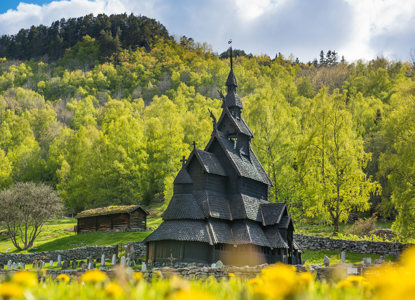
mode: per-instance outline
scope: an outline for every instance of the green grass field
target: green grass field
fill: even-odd
[[[341,252],[337,251],[327,250],[314,251],[306,249],[302,257],[302,258],[306,263],[311,265],[318,264],[322,265],[324,256],[329,257],[330,261],[330,265],[334,265],[340,263],[341,259]],[[354,264],[360,263],[364,257],[372,257],[372,264],[375,259],[379,259],[381,255],[369,254],[363,254],[348,252],[346,252],[346,259],[345,263]],[[389,261],[395,258],[391,256],[386,256],[384,261]]]
[[[76,225],[76,219],[59,219],[46,223],[41,233],[34,243],[34,249],[20,252],[20,253],[24,253],[42,251],[47,251],[62,250],[87,246],[107,246],[117,244],[124,244],[128,242],[132,242],[141,241],[153,231],[151,230],[144,232],[94,232],[82,234],[78,234],[64,230],[72,228]],[[9,253],[16,252],[17,251],[8,237],[3,237],[0,241],[0,252],[5,252],[9,248]],[[153,229],[161,223],[160,217],[155,219],[150,219],[149,222],[148,227]]]
[[[314,235],[333,238],[333,227],[322,223],[323,224],[302,223],[300,222],[295,224],[295,234],[305,234]],[[353,225],[350,224],[339,224],[339,234],[346,236],[348,235],[347,230],[349,228]],[[378,228],[384,228],[384,229],[388,228],[390,229],[392,225],[392,222],[383,222],[377,221],[376,226]]]

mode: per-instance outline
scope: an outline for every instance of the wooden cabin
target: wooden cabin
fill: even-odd
[[[139,205],[130,205],[128,206],[108,206],[108,207],[92,209],[83,211],[76,215],[77,223],[77,233],[82,233],[96,231],[142,231],[146,230],[146,220],[149,213]]]

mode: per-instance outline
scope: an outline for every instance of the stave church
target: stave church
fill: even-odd
[[[251,147],[251,140],[254,136],[242,116],[243,105],[237,93],[237,83],[232,64],[232,49],[230,49],[231,68],[226,82],[227,92],[226,96],[222,96],[223,110],[218,122],[211,112],[213,123],[213,130],[210,140],[203,151],[195,147],[187,159],[183,159],[182,167],[174,181],[174,193],[169,205],[163,214],[163,223],[143,241],[147,244],[146,261],[151,264],[160,264],[172,262],[210,264],[220,261],[227,265],[251,265],[280,262],[291,264],[301,264],[301,251],[293,240],[294,225],[285,203],[272,203],[268,201],[268,191],[272,183]]]

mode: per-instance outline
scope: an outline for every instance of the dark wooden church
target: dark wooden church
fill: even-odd
[[[237,83],[232,67],[232,51],[231,53],[231,69],[226,82],[227,94],[223,99],[223,111],[218,123],[212,114],[214,126],[211,138],[204,150],[194,149],[187,160],[183,160],[183,165],[174,181],[174,193],[170,203],[163,215],[163,223],[150,235],[145,240],[147,247],[147,263],[182,262],[210,264],[219,261],[231,265],[249,265],[280,262],[295,264],[301,263],[301,252],[293,240],[293,224],[285,203],[272,203],[268,201],[268,188],[273,185],[251,147],[252,133],[241,115],[243,107],[237,92]]]

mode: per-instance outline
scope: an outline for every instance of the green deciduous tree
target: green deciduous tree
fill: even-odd
[[[389,148],[380,156],[380,173],[388,177],[391,190],[391,200],[398,214],[392,228],[399,234],[401,238],[406,239],[414,236],[415,232],[415,226],[414,222],[415,214],[415,137],[415,124],[414,120],[415,108],[415,98],[414,96],[415,86],[412,82],[401,87],[403,91],[392,98],[392,104],[393,110],[389,118],[385,121],[384,128],[384,132]]]
[[[299,165],[304,187],[303,204],[307,215],[311,217],[320,217],[332,224],[334,228],[334,233],[338,232],[340,223],[346,221],[351,211],[364,211],[368,209],[370,193],[375,193],[379,185],[371,181],[363,171],[371,155],[364,152],[362,140],[358,138],[353,130],[351,114],[346,109],[345,98],[336,91],[331,96],[324,87],[316,97],[307,103],[307,108],[304,114],[304,135],[299,147]]]
[[[0,191],[0,218],[5,224],[12,242],[15,247],[19,250],[25,250],[31,248],[35,240],[40,233],[45,222],[57,216],[62,210],[63,206],[57,192],[53,190],[50,186],[30,182],[26,183],[17,183],[7,190]]]

